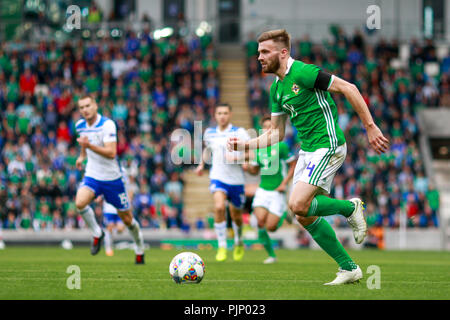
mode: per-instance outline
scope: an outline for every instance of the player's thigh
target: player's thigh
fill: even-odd
[[[225,208],[227,196],[225,192],[221,191],[215,191],[213,194],[214,210],[214,214],[215,222],[219,223],[225,221],[226,213],[226,206]]]
[[[323,193],[323,188],[329,183],[329,179],[332,178],[333,172],[330,168],[337,169],[341,164],[336,163],[336,148],[320,148],[313,152],[308,152],[301,150],[299,153],[299,160],[294,171],[293,186],[289,199],[288,205],[290,210],[297,215],[302,216],[306,216],[313,198],[319,193]],[[325,189],[328,193],[330,191]]]
[[[83,209],[93,201],[95,197],[95,192],[90,188],[85,186],[81,186],[77,191],[75,199],[75,204],[78,210],[82,210]]]
[[[244,204],[245,200],[245,196],[244,185],[229,185],[228,188],[228,195],[230,214],[231,218],[236,222],[240,221],[242,218],[242,211]]]
[[[263,227],[264,227],[266,223],[267,217],[269,214],[269,212],[267,208],[258,206],[253,208],[253,213],[256,217],[258,222],[258,227],[262,228]]]
[[[331,185],[333,179],[336,173],[343,163],[346,156],[346,143],[340,146],[331,148],[320,148],[313,152],[309,152],[301,151],[298,156],[302,158],[302,166],[297,165],[294,174],[293,184],[296,185],[297,182],[301,181],[308,184],[317,186],[324,190],[320,193],[328,194],[330,193]]]
[[[123,179],[119,179],[115,180],[102,182],[102,189],[104,198],[106,202],[107,202],[116,208],[118,212],[127,212],[127,211],[131,212],[131,207],[130,203]]]
[[[298,181],[294,186],[290,196],[288,204],[291,211],[297,215],[306,216],[313,198],[315,197],[319,189],[319,187],[302,181]]]
[[[225,211],[225,207],[227,196],[227,195],[225,192],[221,191],[215,191],[213,194],[213,198],[214,206],[215,210]]]
[[[344,144],[338,147],[337,147],[333,154],[331,155],[329,160],[323,168],[317,178],[314,184],[318,186],[323,190],[319,191],[323,194],[329,194],[331,190],[332,182],[337,172],[344,162],[345,160],[347,151],[346,144]]]
[[[268,195],[270,202],[268,209],[270,213],[267,219],[266,226],[269,231],[275,231],[281,218],[287,209],[286,200],[286,194],[276,191],[271,191]]]
[[[253,213],[257,219],[259,228],[260,227],[264,227],[265,225],[266,219],[269,212],[270,199],[267,195],[267,191],[261,188],[257,188],[254,198],[252,203]]]

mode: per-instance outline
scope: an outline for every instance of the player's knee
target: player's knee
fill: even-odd
[[[267,226],[266,225],[267,231],[272,232],[276,231],[277,230],[277,226],[279,225],[275,224],[269,224]]]
[[[122,218],[123,223],[127,226],[130,226],[132,223],[132,217],[131,217],[128,215],[124,215]]]
[[[133,220],[133,216],[131,212],[127,211],[122,211],[124,212],[119,212],[119,216],[123,222],[126,226],[130,226],[131,225]]]
[[[224,215],[225,213],[225,205],[222,203],[218,203],[220,204],[215,204],[214,206],[214,210],[216,214],[220,215]]]
[[[87,205],[84,200],[80,199],[76,199],[75,202],[76,210],[77,208],[78,212],[83,211],[86,207]]]
[[[257,222],[258,228],[262,228],[266,227],[266,223],[265,219],[258,219],[258,224]]]
[[[303,226],[304,226],[306,221],[304,220],[306,220],[305,217],[296,215],[296,220]]]
[[[237,225],[242,225],[243,223],[243,221],[242,216],[233,216],[232,219]]]
[[[300,216],[304,217],[307,215],[309,208],[309,204],[306,203],[302,201],[289,201],[289,208],[296,216]]]

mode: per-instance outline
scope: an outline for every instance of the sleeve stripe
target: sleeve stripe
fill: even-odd
[[[335,78],[335,76],[333,75],[331,75],[331,78],[328,86],[327,89],[328,90],[331,86]]]
[[[277,116],[285,114],[285,112],[273,112],[272,111],[271,116]]]

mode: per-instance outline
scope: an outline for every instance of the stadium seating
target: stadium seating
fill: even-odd
[[[170,153],[173,147],[170,141],[170,134],[175,127],[182,128],[193,132],[193,119],[209,121],[211,111],[217,100],[219,92],[215,51],[209,37],[171,38],[152,39],[152,33],[143,31],[138,36],[129,30],[121,41],[106,37],[96,42],[85,40],[61,43],[43,41],[36,44],[25,44],[18,48],[8,43],[0,43],[0,180],[0,225],[5,229],[19,228],[41,230],[83,227],[83,221],[75,214],[74,197],[82,174],[74,168],[78,154],[74,126],[80,115],[77,109],[77,100],[85,93],[95,95],[100,113],[115,120],[119,130],[118,157],[129,178],[135,212],[143,227],[156,228],[186,227],[183,217],[183,188],[182,167],[176,166],[170,160]],[[100,220],[102,210],[96,210]]]
[[[169,135],[175,127],[193,132],[193,120],[202,120],[211,125],[212,108],[219,97],[218,66],[214,44],[210,37],[170,38],[153,39],[150,33],[128,31],[121,41],[106,37],[99,41],[80,40],[76,42],[57,43],[53,41],[15,46],[0,42],[0,219],[3,228],[46,229],[83,227],[83,220],[76,216],[73,200],[82,173],[74,169],[78,151],[75,139],[74,124],[80,117],[75,105],[81,94],[90,93],[96,96],[101,113],[115,120],[119,129],[118,156],[129,177],[136,216],[144,228],[187,228],[183,214],[183,167],[175,166],[170,159],[172,148]],[[309,63],[313,63],[356,84],[370,107],[375,120],[392,142],[391,150],[380,157],[370,150],[361,124],[348,102],[338,95],[334,95],[339,113],[339,123],[348,138],[348,157],[335,179],[332,195],[340,199],[360,195],[367,203],[369,225],[398,227],[400,211],[405,210],[411,227],[438,226],[439,194],[425,176],[417,141],[419,133],[416,117],[417,109],[447,104],[449,100],[449,57],[439,60],[433,53],[433,43],[412,43],[408,68],[394,69],[389,62],[398,55],[398,44],[382,41],[370,45],[360,33],[349,37],[339,32],[332,41],[319,44],[311,42],[307,37],[293,44],[293,56]],[[261,116],[268,112],[268,90],[273,78],[262,74],[255,55],[257,47],[254,41],[248,43],[249,105],[252,110],[253,126],[258,129]],[[441,73],[431,78],[424,70],[424,62],[439,62]],[[299,148],[294,129],[290,126],[286,140],[294,151]],[[334,224],[345,225],[344,220],[336,216]]]

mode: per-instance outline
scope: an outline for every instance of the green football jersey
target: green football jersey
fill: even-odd
[[[259,187],[266,190],[271,191],[276,189],[280,185],[284,178],[286,173],[286,163],[293,161],[296,157],[291,154],[288,145],[284,142],[280,142],[276,144],[263,149],[259,149],[255,150],[256,154],[255,163],[260,167],[261,181]]]
[[[335,148],[345,143],[344,133],[340,128],[338,124],[338,114],[336,106],[329,92],[320,90],[314,88],[315,84],[320,68],[312,64],[308,64],[289,58],[286,74],[283,80],[277,78],[273,83],[270,89],[270,104],[272,115],[276,114],[287,113],[290,117],[292,125],[297,129],[299,138],[301,142],[301,149],[308,152],[312,152],[320,148]]]

